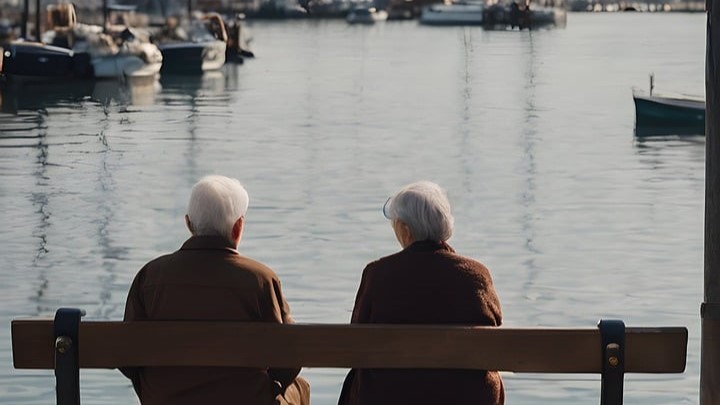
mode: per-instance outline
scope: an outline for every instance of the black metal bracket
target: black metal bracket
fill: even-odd
[[[600,331],[601,337],[602,369],[601,386],[601,405],[623,405],[624,364],[625,336],[625,325],[623,321],[619,320],[600,320],[598,327]]]
[[[80,318],[85,314],[83,310],[72,308],[61,308],[56,311],[54,320],[55,352],[56,400],[57,405],[80,405],[79,368],[79,334]]]
[[[720,321],[720,303],[701,303],[701,319],[705,319],[709,320]]]

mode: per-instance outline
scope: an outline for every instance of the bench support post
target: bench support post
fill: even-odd
[[[601,335],[602,370],[601,383],[601,405],[623,405],[623,400],[624,367],[625,333],[625,325],[623,321],[619,320],[601,320],[598,325]]]
[[[61,308],[56,311],[54,322],[55,350],[56,401],[57,405],[80,405],[79,368],[79,331],[80,319],[84,312],[78,309],[70,308]]]

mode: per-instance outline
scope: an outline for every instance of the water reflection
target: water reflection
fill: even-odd
[[[637,126],[637,124],[634,130],[635,136],[639,138],[652,137],[675,136],[704,136],[705,128],[696,126],[682,127],[659,127]]]
[[[43,265],[43,258],[49,253],[48,246],[48,231],[51,226],[49,206],[50,195],[45,191],[39,191],[31,194],[31,201],[39,218],[38,222],[32,233],[33,238],[37,239],[37,245],[35,257],[33,258],[31,266],[38,270],[36,289],[36,295],[31,299],[35,302],[37,314],[45,313],[49,308],[43,305],[45,294],[49,285],[48,273],[49,265]],[[45,190],[44,187],[49,179],[47,174],[48,158],[47,125],[45,125],[45,114],[37,114],[36,118],[38,138],[37,146],[36,169],[33,174],[35,178],[35,183],[37,190]]]
[[[161,102],[166,105],[179,107],[190,110],[185,120],[185,125],[189,134],[186,150],[184,156],[186,163],[187,184],[191,184],[201,175],[196,158],[200,153],[198,138],[198,134],[203,113],[201,108],[209,98],[215,104],[220,98],[220,104],[228,105],[231,101],[227,91],[226,75],[224,71],[211,71],[198,76],[188,75],[177,75],[163,74],[160,79],[162,98]]]
[[[145,78],[137,79],[133,78],[126,81],[102,80],[73,80],[60,82],[56,81],[44,81],[40,80],[28,81],[9,80],[0,82],[0,111],[12,114],[17,114],[23,110],[42,110],[52,107],[64,105],[74,106],[83,101],[90,101],[99,103],[103,105],[115,104],[124,105],[149,105],[154,103],[158,87],[157,79],[151,78]]]
[[[525,179],[521,200],[523,211],[521,222],[525,238],[525,249],[529,254],[529,258],[523,263],[527,269],[527,277],[523,284],[523,293],[526,298],[530,297],[530,291],[536,284],[535,280],[539,272],[539,268],[536,264],[536,257],[540,252],[535,245],[535,226],[534,222],[536,182],[536,170],[535,148],[538,132],[537,127],[538,115],[535,103],[536,77],[536,51],[534,45],[532,32],[528,32],[528,37],[523,43],[526,48],[523,52],[527,59],[524,77],[526,78],[525,87],[526,97],[523,112],[523,118],[524,127],[521,134],[522,162]]]
[[[159,82],[163,93],[168,94],[175,94],[186,95],[191,98],[195,98],[199,96],[204,92],[209,93],[222,93],[225,89],[225,76],[224,71],[213,71],[198,75],[178,75],[164,74],[160,77]]]

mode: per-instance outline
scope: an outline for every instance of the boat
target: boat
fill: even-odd
[[[87,69],[87,61],[79,62],[81,59],[77,57],[73,51],[65,48],[47,45],[39,42],[19,40],[15,40],[0,47],[0,74],[7,77],[20,78],[55,78],[84,77]]]
[[[425,25],[482,25],[483,21],[485,6],[483,2],[477,2],[457,1],[449,4],[436,4],[425,6],[422,10],[419,22]]]
[[[165,26],[160,31],[153,35],[153,42],[157,44],[163,56],[163,62],[161,73],[200,74],[206,71],[218,70],[225,64],[228,36],[222,17],[216,13],[209,13],[198,19],[194,19],[184,27],[178,25],[178,20],[174,17],[167,18]]]
[[[75,10],[72,4],[67,3],[48,6],[48,29],[42,36],[42,42],[48,45],[66,48],[72,51],[76,59],[84,61],[89,64],[91,76],[98,79],[153,76],[158,74],[162,65],[162,55],[159,49],[149,41],[149,36],[141,30],[124,26],[110,28],[106,29],[101,26],[78,23],[75,14]]]
[[[540,5],[535,5],[531,8],[529,4],[525,4],[521,5],[516,1],[509,3],[503,2],[499,2],[486,7],[484,11],[483,22],[483,26],[487,29],[513,29],[517,28],[521,30],[526,29],[534,29],[548,27],[565,27],[567,20],[567,12],[564,8],[558,7],[551,7]]]
[[[84,55],[78,55],[71,50],[64,47],[49,45],[42,42],[38,32],[35,40],[26,39],[27,27],[27,16],[23,17],[21,38],[16,38],[12,30],[3,29],[3,34],[0,40],[0,76],[14,80],[39,80],[78,77],[87,77],[89,73],[89,59]],[[35,25],[39,20],[39,15]]]
[[[387,11],[375,8],[376,7],[366,7],[361,6],[353,8],[349,11],[346,17],[346,21],[351,24],[373,24],[377,22],[385,21],[388,19],[388,15]]]
[[[635,118],[636,134],[641,136],[654,135],[668,135],[675,134],[682,135],[691,134],[704,135],[705,129],[706,103],[702,98],[661,96],[652,94],[653,86],[653,76],[651,75],[651,86],[649,95],[641,94],[637,91],[633,91],[633,98],[635,106],[636,120]]]

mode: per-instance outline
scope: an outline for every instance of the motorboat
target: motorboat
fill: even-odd
[[[77,57],[73,51],[65,48],[47,45],[40,42],[20,40],[15,40],[0,46],[0,72],[3,76],[19,78],[56,78],[79,77],[87,76],[88,61]]]
[[[162,73],[200,74],[207,71],[220,69],[225,64],[228,39],[228,35],[222,17],[216,13],[208,13],[197,19],[192,20],[189,24],[184,27],[179,25],[177,19],[170,17],[166,20],[166,25],[159,31],[153,35],[153,39],[162,53],[163,59]]]
[[[388,19],[388,15],[387,11],[375,8],[376,7],[355,7],[349,11],[346,17],[346,21],[351,24],[373,24],[377,22],[385,21]]]
[[[89,66],[92,77],[102,79],[113,78],[153,76],[158,74],[162,65],[162,54],[156,45],[150,43],[148,35],[141,30],[124,26],[110,30],[101,26],[77,23],[73,4],[48,5],[48,24],[49,30],[43,34],[43,43],[54,46],[63,47],[71,50],[77,60],[86,60]]]
[[[470,2],[459,1],[448,4],[436,4],[425,6],[422,10],[419,22],[426,25],[482,25],[483,21],[485,6],[483,2]]]

